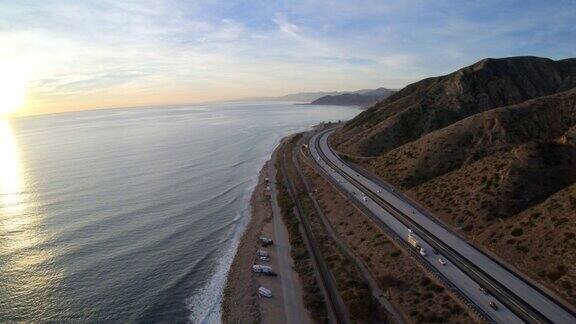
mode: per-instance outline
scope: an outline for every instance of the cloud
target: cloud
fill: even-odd
[[[299,29],[298,27],[287,20],[284,14],[280,13],[277,13],[275,17],[273,18],[273,22],[277,25],[281,32],[295,39],[300,40],[304,38],[299,34]]]
[[[179,101],[200,101],[246,95],[271,94],[311,90],[341,90],[384,86],[399,87],[426,76],[443,74],[483,58],[526,54],[562,58],[576,53],[575,3],[563,0],[551,7],[538,1],[484,2],[395,0],[385,1],[301,0],[273,2],[250,0],[213,0],[209,1],[157,0],[95,1],[47,0],[40,2],[7,1],[0,3],[0,60],[18,67],[28,80],[30,103],[43,103],[29,108],[41,113],[46,107],[96,105],[95,98],[106,96],[117,98],[143,98],[145,94],[163,93],[166,97],[158,98],[168,103]]]

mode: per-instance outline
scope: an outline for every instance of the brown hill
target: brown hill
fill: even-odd
[[[515,57],[502,59],[484,59],[470,66],[444,76],[430,78],[411,84],[360,115],[346,124],[344,128],[334,136],[334,142],[341,150],[360,155],[374,156],[388,151],[438,129],[471,115],[498,107],[520,103],[527,100],[567,90],[576,85],[576,59],[568,59],[557,61],[535,57]]]
[[[369,168],[400,187],[409,188],[495,153],[507,150],[517,145],[534,141],[549,141],[560,138],[566,143],[574,143],[576,139],[576,88],[568,91],[527,101],[520,104],[498,108],[474,115],[439,130],[430,133],[414,141],[392,150],[370,161]]]
[[[554,142],[523,145],[522,146],[484,158],[462,168],[434,179],[410,190],[406,193],[419,201],[446,223],[461,231],[465,235],[488,248],[538,281],[556,291],[571,303],[576,304],[576,268],[569,266],[576,261],[576,183],[576,150],[575,146]]]
[[[537,281],[549,287],[570,302],[576,305],[576,267],[571,266],[576,259],[576,58],[557,61],[534,57],[517,57],[505,59],[487,59],[445,76],[426,79],[408,86],[352,120],[333,136],[332,141],[340,151],[351,153],[352,159],[403,190],[444,222],[471,240],[487,248]]]

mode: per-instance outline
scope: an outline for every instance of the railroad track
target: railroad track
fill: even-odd
[[[328,310],[332,315],[332,319],[335,323],[342,324],[350,323],[346,307],[338,293],[335,281],[330,271],[328,266],[323,258],[319,247],[314,237],[309,220],[305,215],[304,209],[299,199],[293,184],[288,175],[286,167],[286,152],[282,149],[282,155],[280,159],[280,168],[283,175],[288,192],[294,202],[297,212],[297,216],[302,226],[304,237],[316,268],[319,278],[324,289]]]

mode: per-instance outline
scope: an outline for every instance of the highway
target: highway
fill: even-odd
[[[326,232],[330,237],[338,246],[344,255],[355,264],[361,275],[368,285],[374,298],[387,313],[389,317],[387,323],[405,323],[407,322],[403,317],[401,313],[391,304],[389,300],[384,297],[385,295],[378,283],[376,279],[358,255],[354,253],[352,248],[345,242],[341,238],[336,232],[332,225],[323,211],[312,190],[312,186],[300,167],[300,163],[296,157],[297,154],[302,152],[298,148],[294,148],[293,157],[293,163],[296,167],[296,171],[303,184],[308,195],[313,205],[315,211],[324,225]]]
[[[451,284],[453,289],[477,309],[480,314],[489,320],[501,323],[576,323],[576,317],[573,311],[556,301],[537,287],[511,271],[476,248],[420,210],[404,197],[386,186],[381,185],[353,169],[343,161],[333,152],[328,143],[328,138],[333,130],[327,130],[314,135],[309,144],[310,152],[318,165],[340,189],[355,199],[355,203],[362,205],[363,209],[371,214],[370,216],[402,239],[407,240],[409,231],[412,230],[419,243],[428,253],[424,256],[417,255],[434,272],[440,277]],[[479,290],[480,286],[485,287],[490,294],[486,295]],[[492,300],[499,306],[496,310],[489,305]],[[439,257],[447,261],[445,265],[440,264]],[[438,251],[439,255],[432,253],[433,248]]]

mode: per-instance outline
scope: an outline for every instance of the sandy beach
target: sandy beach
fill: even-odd
[[[269,202],[265,192],[265,181],[267,166],[269,162],[266,162],[259,175],[258,183],[254,189],[251,199],[251,218],[241,239],[234,259],[229,271],[222,301],[222,323],[253,323],[261,321],[261,313],[258,301],[259,298],[257,293],[258,285],[252,272],[251,267],[254,263],[255,254],[259,246],[257,242],[266,223],[270,223],[271,219],[271,210]]]
[[[300,309],[299,319],[306,324],[312,322],[304,306],[302,289],[299,277],[293,267],[293,261],[290,255],[291,248],[288,238],[288,234],[278,210],[273,209],[270,193],[274,188],[275,181],[270,160],[262,168],[259,174],[259,178],[251,197],[251,219],[241,239],[235,256],[229,271],[222,301],[222,323],[285,323],[290,322],[286,317],[286,304],[290,305],[290,309]],[[260,264],[270,266],[279,276],[271,277],[254,273],[250,270],[253,264]],[[263,249],[258,242],[261,235],[274,239],[274,245]],[[258,295],[257,291],[260,286],[270,289],[273,293],[273,298],[263,298]],[[256,250],[265,250],[269,253],[270,261],[255,260]],[[289,293],[285,292],[283,283],[287,285]],[[270,159],[274,160],[276,150]]]

